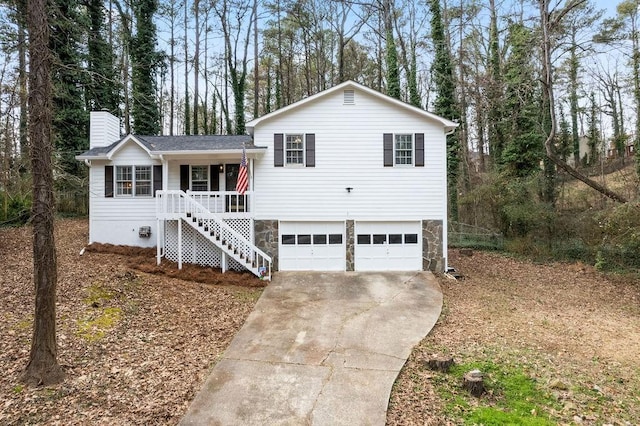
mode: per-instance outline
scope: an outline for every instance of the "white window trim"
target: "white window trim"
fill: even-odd
[[[306,134],[302,132],[292,132],[284,134],[283,149],[283,157],[284,155],[283,162],[285,167],[298,168],[305,167],[306,163],[305,153],[306,143]],[[294,151],[287,148],[287,138],[290,136],[300,136],[302,145],[301,151],[302,155],[302,163],[288,163],[287,151]]]
[[[415,163],[415,137],[413,133],[393,133],[393,167],[399,167],[401,168],[406,167],[413,167]],[[411,153],[411,162],[406,164],[397,163],[397,159],[396,155],[397,149],[397,144],[396,137],[398,136],[409,136],[411,139],[411,147],[410,151]]]
[[[114,173],[114,197],[119,198],[153,198],[153,184],[154,180],[153,177],[154,169],[153,165],[144,164],[138,165],[120,164],[122,165],[114,165],[115,168]],[[150,180],[151,190],[149,195],[136,195],[136,167],[146,167],[150,168]],[[131,167],[131,194],[123,194],[119,193],[119,182],[130,182],[128,181],[122,181],[118,180],[118,169],[126,167]]]
[[[210,165],[200,164],[196,164],[194,165],[190,165],[189,168],[189,187],[191,191],[198,192],[204,192],[209,191],[210,187],[211,180]],[[193,167],[204,167],[206,171],[207,178],[206,181],[206,189],[203,191],[197,190],[197,191],[193,189]]]

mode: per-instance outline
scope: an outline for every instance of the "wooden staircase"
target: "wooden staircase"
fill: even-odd
[[[172,191],[179,202],[171,203],[164,202],[164,206],[157,206],[163,211],[162,216],[166,219],[168,215],[176,218],[178,217],[226,254],[255,275],[262,279],[271,280],[272,259],[237,231],[232,228],[218,216],[210,211],[183,191]]]

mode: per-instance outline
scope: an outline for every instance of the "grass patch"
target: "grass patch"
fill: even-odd
[[[102,305],[105,302],[111,300],[114,296],[113,292],[105,288],[98,282],[95,282],[91,285],[87,289],[88,296],[84,300],[85,303],[90,306]]]
[[[515,425],[543,426],[556,424],[546,410],[550,408],[556,408],[557,404],[551,395],[539,387],[535,380],[530,377],[522,367],[498,365],[490,361],[459,364],[452,368],[449,374],[439,373],[434,383],[437,391],[445,404],[445,410],[450,417],[469,425],[480,424],[487,426],[508,424]],[[484,380],[487,393],[480,398],[475,398],[466,393],[461,387],[463,375],[467,372],[476,368],[484,373]]]
[[[23,319],[19,321],[16,325],[16,326],[18,330],[24,330],[31,329],[33,326],[33,318],[34,317],[30,316],[28,317]]]
[[[234,295],[236,299],[242,302],[256,302],[262,294],[262,289],[256,289],[258,290],[250,289],[246,290],[242,289],[237,291],[236,291]]]
[[[118,322],[122,319],[122,310],[116,307],[101,308],[98,315],[78,320],[77,323],[78,328],[77,335],[89,342],[94,342],[102,339],[107,331],[116,326]]]

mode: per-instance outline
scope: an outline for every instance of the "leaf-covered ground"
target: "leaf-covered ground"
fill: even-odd
[[[395,385],[388,413],[388,424],[456,424],[476,406],[485,407],[508,405],[509,401],[496,401],[501,395],[490,395],[477,400],[465,398],[472,407],[452,406],[452,400],[464,392],[454,389],[446,400],[436,389],[443,380],[442,373],[431,372],[423,366],[423,360],[438,355],[451,355],[457,363],[488,363],[500,370],[521,372],[527,375],[539,390],[550,396],[553,403],[540,404],[531,414],[530,418],[546,416],[555,424],[636,425],[640,416],[640,282],[637,277],[604,275],[584,264],[559,264],[543,265],[510,258],[499,254],[476,252],[469,258],[452,249],[450,263],[467,278],[459,281],[441,278],[445,302],[442,316],[434,329],[413,352]],[[521,424],[542,424],[523,420]]]
[[[34,310],[30,227],[0,229],[0,372],[0,393],[0,425],[48,424],[73,425],[176,424],[203,383],[208,373],[252,309],[261,292],[251,275],[226,275],[226,279],[235,285],[220,285],[192,282],[166,276],[145,273],[131,267],[132,257],[126,253],[110,254],[89,252],[79,255],[87,240],[87,220],[61,220],[55,223],[59,268],[57,316],[58,322],[59,361],[68,375],[63,384],[51,388],[29,389],[19,385],[19,375],[28,362]],[[220,281],[220,274],[210,269],[207,273],[213,282]]]
[[[0,372],[0,424],[15,425],[31,424],[66,425],[177,424],[209,372],[254,305],[261,292],[261,282],[246,274],[221,275],[213,270],[187,269],[182,278],[174,276],[175,266],[167,265],[156,269],[152,253],[126,251],[116,254],[89,251],[79,255],[87,240],[87,220],[59,220],[56,234],[59,260],[58,315],[59,360],[68,375],[63,385],[32,390],[21,386],[18,379],[28,360],[33,314],[33,294],[30,228],[0,229]],[[640,279],[629,277],[606,276],[583,264],[538,265],[496,254],[476,252],[470,258],[452,250],[450,263],[467,277],[459,282],[441,278],[445,301],[443,315],[430,335],[416,348],[399,377],[392,392],[387,421],[391,425],[456,424],[475,406],[510,407],[498,394],[470,401],[471,406],[451,403],[465,395],[454,386],[445,399],[442,392],[443,375],[425,369],[421,361],[435,354],[452,355],[458,364],[480,363],[508,373],[524,373],[552,402],[537,406],[532,415],[545,416],[558,424],[619,425],[637,424],[640,414],[640,290]]]

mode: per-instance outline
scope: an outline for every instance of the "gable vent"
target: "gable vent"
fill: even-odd
[[[345,90],[344,93],[344,104],[347,105],[351,105],[355,104],[355,95],[354,90],[350,89],[351,90]]]

